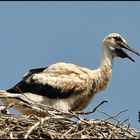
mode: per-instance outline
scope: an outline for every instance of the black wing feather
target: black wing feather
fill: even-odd
[[[26,82],[25,79],[30,77],[33,74],[42,72],[42,71],[47,68],[40,68],[38,69],[34,69],[30,70],[28,74],[24,77],[22,81],[21,81],[13,87],[12,88],[7,90],[7,92],[12,93],[28,93],[28,92],[40,95],[45,96],[49,98],[64,98],[69,97],[72,93],[73,95],[74,89],[72,89],[64,93],[64,91],[62,94],[61,89],[54,87],[51,86],[47,84],[44,85],[40,83],[35,83],[33,79],[30,80],[30,83]]]
[[[42,68],[33,69],[29,70],[29,73],[37,73],[42,72],[46,69],[48,68],[46,67]]]

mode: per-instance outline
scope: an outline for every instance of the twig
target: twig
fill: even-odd
[[[26,103],[31,105],[31,104],[35,103],[34,102],[30,100],[25,96],[21,94],[15,94],[9,93],[11,94],[7,93],[2,93],[4,94],[0,93],[0,98],[4,98],[8,99],[6,98],[16,99],[20,100]]]
[[[108,117],[113,119],[118,122],[120,122],[120,121],[108,114],[103,111],[99,110],[96,110],[102,114],[106,115]],[[109,119],[104,119],[105,121]]]
[[[129,110],[127,109],[121,111],[115,115],[111,116],[110,117],[105,120],[107,120],[115,118],[118,118],[116,117],[123,113]]]
[[[81,112],[78,111],[74,113],[78,114],[87,115],[95,112],[99,107],[105,103],[109,103],[108,102],[107,100],[103,100],[100,104],[95,107],[92,111],[87,112],[79,111]]]
[[[0,110],[1,112],[1,113],[5,114],[10,113],[6,110],[12,107],[13,105],[13,103],[11,103],[7,106],[6,106]]]
[[[20,105],[23,107],[25,107],[29,108],[33,111],[37,113],[42,113],[43,116],[48,114],[49,116],[49,114],[45,109],[43,106],[45,106],[43,104],[39,104],[29,99],[25,96],[21,94],[14,94],[10,93],[12,94],[6,93],[2,93],[4,94],[0,93],[0,98],[4,98],[5,99],[9,98],[12,99],[16,99],[21,101],[23,102],[15,102],[9,105],[8,106],[6,109],[12,106],[13,104],[13,106]]]
[[[39,125],[40,125],[41,122],[39,121],[36,123],[31,127],[30,128],[25,135],[25,137],[23,138],[27,139],[30,133]]]
[[[14,139],[13,134],[14,133],[10,132],[10,139]]]
[[[37,127],[41,124],[43,124],[43,122],[49,118],[51,117],[40,118],[40,119],[37,117],[39,120],[37,123],[36,123],[31,127],[30,128],[25,135],[25,137],[23,138],[27,139],[30,133]]]
[[[125,122],[129,121],[129,118],[128,118],[123,121],[119,123],[119,125],[123,125]]]

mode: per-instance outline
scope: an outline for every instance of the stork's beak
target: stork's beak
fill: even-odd
[[[135,61],[130,55],[125,52],[122,48],[126,49],[140,56],[140,53],[136,50],[128,46],[129,45],[125,42],[117,42],[117,46],[119,46],[114,50],[116,51],[116,55],[122,58],[128,58],[132,61],[135,62]]]

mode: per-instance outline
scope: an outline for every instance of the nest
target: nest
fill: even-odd
[[[12,105],[7,106],[2,109],[1,108],[0,119],[0,139],[54,139],[139,139],[140,137],[140,132],[132,128],[129,128],[131,124],[125,125],[124,122],[126,121],[120,122],[117,118],[120,114],[126,111],[127,110],[124,110],[120,112],[113,116],[111,116],[106,113],[102,111],[98,110],[98,107],[108,101],[103,101],[95,108],[90,112],[64,112],[57,109],[49,106],[47,109],[47,111],[42,109],[43,108],[38,109],[39,113],[41,110],[45,114],[42,118],[36,115],[31,114],[27,116],[20,115],[16,115],[7,113],[7,109],[11,107]],[[95,112],[99,112],[105,115],[106,115],[106,119],[89,119],[85,116],[92,113],[93,113],[93,117]],[[111,120],[111,119],[115,121],[115,123],[112,123],[106,120]]]

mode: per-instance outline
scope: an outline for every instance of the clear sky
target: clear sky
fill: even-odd
[[[102,55],[101,43],[105,36],[112,32],[118,32],[123,36],[130,46],[140,51],[140,2],[89,2],[84,1],[80,2],[41,2],[0,2],[0,79],[0,89],[7,89],[11,87],[21,80],[25,73],[27,73],[29,69],[48,66],[53,63],[60,62],[68,62],[73,63],[92,69],[94,69],[98,67],[101,61]],[[139,130],[140,125],[138,122],[138,111],[140,111],[140,57],[130,53],[129,54],[138,62],[134,63],[127,59],[116,58],[113,67],[113,75],[112,80],[105,91],[97,95],[91,103],[86,109],[86,111],[92,109],[103,100],[105,99],[109,101],[109,103],[102,106],[100,109],[111,115],[116,114],[124,109],[128,109],[130,110],[119,116],[119,120],[124,120],[129,117],[131,121],[131,127],[135,127]],[[106,117],[99,113],[95,114],[89,115],[90,118],[101,118]]]

